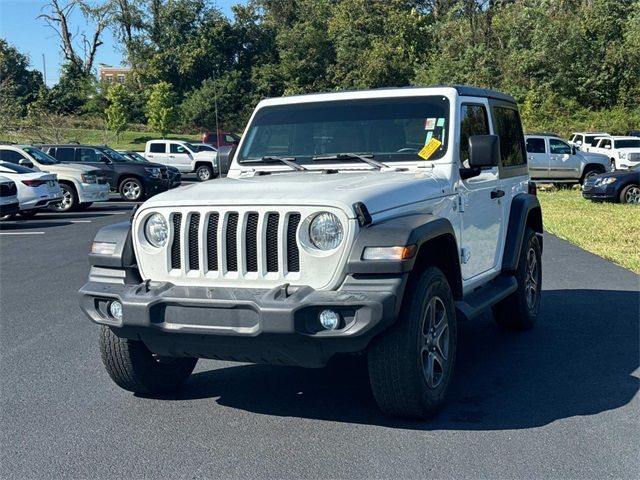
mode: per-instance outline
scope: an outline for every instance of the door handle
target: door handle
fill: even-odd
[[[150,155],[146,155],[150,158],[153,158],[155,156],[148,154]]]
[[[169,158],[175,158],[175,156],[173,155],[169,155]]]
[[[491,199],[495,199],[503,197],[505,194],[506,193],[502,190],[498,189],[491,191]]]

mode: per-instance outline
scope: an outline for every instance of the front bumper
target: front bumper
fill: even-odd
[[[613,201],[617,200],[618,196],[616,184],[600,185],[595,186],[591,184],[585,183],[582,190],[582,194],[585,199],[593,200],[608,201]]]
[[[80,291],[81,309],[96,323],[109,326],[120,336],[142,340],[152,352],[165,356],[188,356],[265,363],[273,363],[317,367],[322,366],[336,353],[358,352],[363,351],[374,336],[393,322],[397,316],[406,275],[400,275],[372,280],[359,280],[349,277],[339,291],[318,291],[308,287],[291,287],[284,285],[271,289],[186,287],[165,283],[133,283],[127,270],[96,267],[92,267],[89,281]],[[323,330],[318,321],[319,312],[328,308],[338,311],[342,323],[336,331]],[[120,301],[123,306],[123,318],[119,322],[109,314],[109,303],[114,300]]]
[[[170,180],[167,178],[155,179],[157,178],[146,178],[144,181],[144,187],[147,197],[153,196],[153,195],[164,192],[170,189]]]
[[[108,201],[109,199],[110,186],[107,184],[82,184],[80,189],[78,189],[79,203],[83,203],[104,201]]]
[[[12,215],[16,214],[19,210],[19,204],[16,200],[15,202],[9,203],[0,203],[0,216],[8,215]]]

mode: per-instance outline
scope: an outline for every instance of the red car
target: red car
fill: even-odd
[[[202,143],[206,143],[211,145],[217,148],[224,146],[229,146],[236,145],[240,142],[240,137],[234,133],[226,132],[218,132],[216,136],[216,132],[205,132],[202,137]]]

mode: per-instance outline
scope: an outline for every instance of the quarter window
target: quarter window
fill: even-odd
[[[550,150],[552,154],[571,154],[572,150],[570,146],[564,142],[556,139],[549,139],[550,146]]]
[[[487,113],[485,107],[481,105],[463,104],[461,109],[460,138],[460,160],[462,165],[467,165],[469,157],[469,137],[476,135],[489,135],[489,129]]]
[[[526,141],[526,149],[528,153],[545,153],[546,149],[545,148],[545,142],[543,138],[527,138]]]
[[[518,166],[526,164],[523,145],[523,134],[519,114],[517,110],[505,107],[494,107],[493,111],[497,135],[500,137],[500,146],[502,165],[504,167]]]

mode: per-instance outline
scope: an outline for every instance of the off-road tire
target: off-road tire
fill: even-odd
[[[199,181],[205,181],[210,180],[214,178],[213,171],[213,169],[208,165],[199,165],[196,169],[195,174]]]
[[[515,274],[518,286],[516,291],[493,307],[494,318],[499,325],[509,330],[526,330],[532,328],[536,322],[540,308],[542,276],[541,249],[538,237],[534,230],[527,227],[524,237],[517,270]],[[535,297],[529,298],[531,288],[535,288]],[[534,267],[532,263],[535,259],[535,271],[529,271]],[[535,280],[535,284],[530,283]]]
[[[180,388],[191,374],[197,362],[197,358],[181,358],[159,359],[152,354],[142,342],[119,337],[114,334],[109,327],[101,326],[99,341],[102,360],[108,374],[117,385],[124,389],[135,393],[146,394],[157,394],[173,392]]]
[[[374,340],[368,352],[368,367],[371,387],[375,399],[380,409],[387,414],[403,417],[425,419],[437,412],[444,402],[447,394],[455,363],[457,339],[456,316],[451,288],[444,274],[436,267],[429,267],[408,286],[400,316],[393,326]],[[438,383],[430,386],[425,367],[432,354],[427,342],[428,335],[424,334],[426,322],[436,299],[440,300],[440,314],[443,310],[446,315],[444,319],[448,332],[445,339],[444,329],[438,339],[439,346],[446,346],[446,361]],[[443,349],[438,349],[441,358],[445,357]],[[439,313],[434,310],[436,314],[433,318],[437,319]]]

